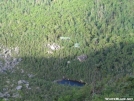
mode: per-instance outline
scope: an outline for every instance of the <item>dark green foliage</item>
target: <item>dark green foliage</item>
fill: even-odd
[[[133,10],[134,4],[133,0],[0,0],[0,43],[7,47],[14,47],[18,46],[20,49],[19,57],[21,57],[22,61],[16,68],[17,72],[4,74],[0,74],[0,91],[1,93],[4,86],[7,85],[6,81],[11,79],[11,83],[17,85],[17,81],[21,79],[26,79],[30,83],[31,91],[24,88],[20,91],[21,96],[22,94],[22,99],[16,100],[20,101],[30,100],[31,101],[85,101],[104,101],[106,97],[133,97],[134,91],[134,76],[133,78],[134,72],[134,12]],[[62,78],[64,76],[76,80],[84,80],[87,84],[86,86],[81,88],[74,87],[69,87],[53,83],[54,80]],[[49,43],[56,43],[64,47],[60,50],[53,52],[53,54],[47,54],[48,48],[45,46]],[[80,54],[84,54],[88,55],[88,59],[84,62],[80,62],[76,59]],[[60,40],[60,36],[65,36],[70,37],[70,40]],[[35,77],[31,78],[26,75],[30,73],[35,74]],[[75,43],[79,43],[80,48],[75,48],[73,47]],[[26,72],[20,73],[22,68]],[[11,92],[13,88],[8,85]],[[70,64],[67,64],[67,60],[71,62]],[[15,100],[14,98],[11,98],[11,101]]]

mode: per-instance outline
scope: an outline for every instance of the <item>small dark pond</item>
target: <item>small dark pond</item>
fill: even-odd
[[[61,84],[73,86],[84,86],[86,83],[74,80],[66,79],[60,79],[62,80],[57,80],[54,82],[58,82],[56,83]]]

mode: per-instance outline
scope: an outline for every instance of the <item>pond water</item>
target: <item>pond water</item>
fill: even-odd
[[[55,81],[59,84],[69,85],[72,86],[84,86],[86,83],[74,80],[64,79],[60,80]]]

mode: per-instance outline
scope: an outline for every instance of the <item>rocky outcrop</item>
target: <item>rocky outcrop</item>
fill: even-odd
[[[5,73],[10,70],[12,71],[15,66],[21,61],[21,58],[15,58],[18,56],[19,52],[19,47],[11,48],[7,48],[1,45],[0,46],[0,73]]]

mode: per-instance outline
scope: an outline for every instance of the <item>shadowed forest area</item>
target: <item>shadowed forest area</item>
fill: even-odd
[[[1,74],[1,84],[4,86],[7,79],[14,79],[18,80],[23,79],[30,82],[30,88],[32,89],[26,90],[28,89],[24,87],[19,93],[23,96],[20,100],[21,101],[34,99],[32,100],[45,100],[66,101],[70,100],[71,101],[75,100],[79,101],[87,99],[88,100],[92,100],[96,101],[98,100],[102,101],[107,97],[129,97],[129,98],[133,97],[134,91],[133,86],[134,79],[133,74],[134,70],[133,65],[134,58],[133,51],[134,45],[133,43],[123,42],[119,42],[121,43],[114,44],[111,47],[103,48],[99,50],[94,50],[93,52],[87,53],[88,57],[87,61],[81,62],[77,60],[75,55],[73,56],[62,58],[59,55],[57,58],[51,57],[45,58],[47,57],[35,57],[29,56],[21,57],[22,61],[19,65],[19,69],[15,70],[15,72],[13,73],[7,72],[7,74]],[[83,87],[75,87],[60,85],[52,82],[57,79],[64,77],[63,76],[73,79],[80,80],[81,78],[84,82],[88,83]],[[28,77],[28,73],[34,74],[35,76],[31,78]],[[67,64],[66,60],[70,60],[72,62],[69,64]],[[12,89],[15,85],[11,87],[10,88],[11,84],[8,89]],[[14,84],[16,82],[10,81]],[[21,72],[23,68],[24,72]],[[12,91],[9,92],[12,93]]]
[[[133,13],[134,2],[131,0],[127,1],[123,0],[114,1],[108,0],[42,0],[1,0],[0,3],[0,64],[0,101],[103,101],[107,98],[133,98],[134,94],[134,11]],[[61,85],[53,82],[55,80],[62,79],[64,77],[74,80],[86,82],[86,85],[82,87]],[[87,59],[85,61],[81,62],[76,58],[82,54],[87,55]]]

